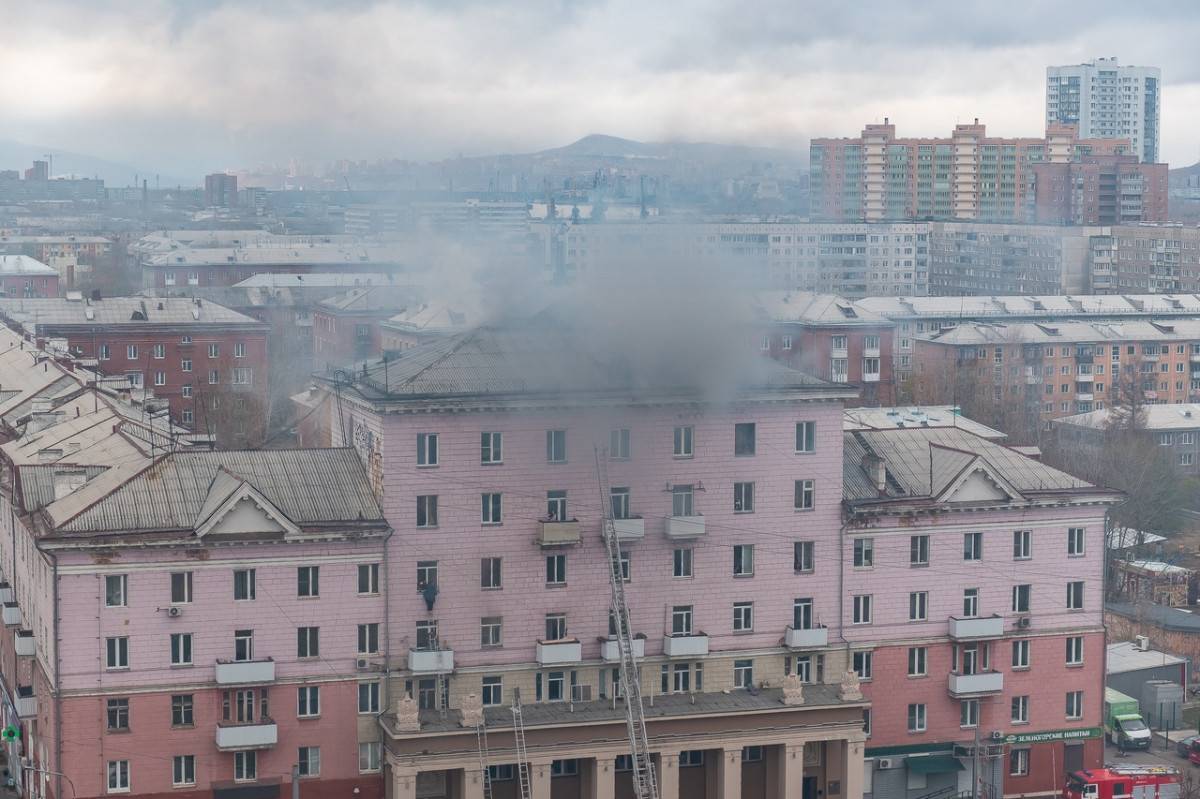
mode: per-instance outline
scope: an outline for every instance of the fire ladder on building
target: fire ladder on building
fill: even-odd
[[[487,737],[486,721],[482,720],[476,728],[477,745],[479,753],[481,780],[484,799],[492,799],[492,792],[491,777]]]
[[[625,598],[620,545],[615,529],[607,465],[608,454],[596,447],[595,455],[601,505],[603,511],[602,534],[608,557],[611,594],[611,610],[620,656],[620,681],[625,701],[627,732],[631,746],[633,787],[636,799],[658,799],[657,783],[652,762],[645,721],[638,665],[633,653],[633,641],[628,607]]]
[[[511,708],[513,719],[514,734],[516,747],[517,767],[521,799],[532,799],[529,766],[526,747],[523,717],[518,688],[514,688],[514,694]]]

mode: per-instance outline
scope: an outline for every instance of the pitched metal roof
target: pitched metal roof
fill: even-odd
[[[781,291],[759,291],[754,294],[754,304],[757,311],[770,322],[806,324],[825,326],[876,326],[891,327],[895,324],[886,317],[838,295],[807,292]]]
[[[66,534],[93,534],[97,533],[193,529],[214,482],[223,469],[250,484],[298,526],[361,522],[383,522],[383,515],[357,454],[352,449],[304,449],[298,450],[187,452],[168,454],[86,509],[50,507],[52,518],[59,520],[58,532]]]
[[[153,298],[133,296],[78,301],[56,298],[0,299],[0,313],[20,324],[31,329],[63,325],[79,325],[94,326],[171,324],[202,325],[210,324],[229,325],[244,325],[262,328],[261,322],[223,306],[209,302],[194,303],[190,298],[176,297]]]
[[[1142,406],[1139,422],[1142,429],[1151,431],[1172,430],[1191,430],[1200,429],[1200,403],[1177,403],[1173,404],[1149,404]],[[1104,409],[1055,419],[1055,424],[1096,429],[1106,429],[1112,417],[1112,409]]]
[[[26,255],[0,255],[0,275],[25,276],[58,276],[57,270],[50,266]]]

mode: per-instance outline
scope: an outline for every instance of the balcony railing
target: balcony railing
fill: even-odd
[[[613,528],[618,540],[639,540],[645,537],[645,520],[641,517],[630,517],[626,518],[613,520]]]
[[[17,713],[20,718],[32,718],[37,716],[38,712],[38,703],[32,686],[18,686],[17,696],[15,702]]]
[[[1004,618],[998,614],[993,616],[965,618],[949,617],[949,637],[955,640],[977,640],[1004,637]]]
[[[702,632],[697,634],[677,635],[669,635],[664,637],[663,652],[667,657],[686,657],[707,655],[709,651],[709,640],[708,635]]]
[[[864,383],[873,383],[880,382],[880,373],[863,373],[862,378]]]
[[[454,671],[454,651],[449,649],[435,650],[424,650],[410,649],[408,657],[408,669],[415,673],[449,673]]]
[[[823,647],[828,646],[828,627],[821,625],[810,628],[801,628],[787,627],[785,633],[785,645],[792,649],[803,649]]]
[[[4,602],[2,613],[2,619],[5,626],[20,626],[23,622],[23,617],[17,602]]]
[[[221,685],[239,685],[271,682],[275,680],[275,662],[269,658],[257,660],[243,661],[232,661],[220,660],[216,662],[215,673],[216,682]]]
[[[580,540],[579,524],[577,520],[556,521],[546,520],[539,520],[539,536],[538,541],[541,546],[558,546],[578,544]]]
[[[14,641],[16,653],[19,656],[33,657],[36,653],[36,646],[34,634],[32,630],[17,630],[14,634]]]
[[[1004,677],[1003,672],[981,672],[973,674],[957,674],[953,673],[949,674],[948,687],[950,695],[956,698],[998,693],[1003,691]]]
[[[679,539],[695,538],[705,535],[705,521],[703,515],[691,515],[687,516],[674,516],[668,517],[665,530],[668,538]]]
[[[612,663],[620,661],[619,641],[614,637],[601,639],[601,656],[604,661]],[[640,635],[632,638],[632,648],[633,656],[639,659],[644,657],[645,653],[645,637]]]
[[[577,640],[572,639],[556,641],[537,641],[536,656],[538,664],[542,666],[572,664],[579,663],[582,659],[582,644]]]
[[[10,583],[6,581],[2,581],[0,584],[0,603],[8,603],[14,601],[14,595]]]
[[[278,744],[278,729],[276,723],[268,717],[263,717],[252,723],[219,722],[215,736],[217,749],[227,751],[270,748]]]

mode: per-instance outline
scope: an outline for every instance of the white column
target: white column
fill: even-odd
[[[775,799],[792,799],[792,797],[802,797],[803,793],[804,763],[804,743],[779,745],[778,782],[776,790]]]
[[[865,745],[862,740],[851,739],[844,742],[842,752],[843,756],[842,799],[862,799],[864,776],[864,755]]]
[[[594,759],[591,765],[592,794],[592,799],[615,799],[615,759],[611,756],[603,756]]]
[[[735,748],[723,748],[721,755],[719,781],[720,788],[719,799],[741,799],[741,782],[742,748],[739,746]]]
[[[533,762],[529,763],[530,773],[531,799],[551,799],[551,760]]]
[[[662,751],[660,755],[660,767],[656,776],[659,788],[660,799],[680,799],[679,788],[679,751]]]
[[[416,795],[416,782],[418,770],[409,768],[401,769],[393,767],[392,771],[393,787],[392,795],[391,799],[415,799]]]
[[[484,799],[484,790],[482,773],[479,768],[463,768],[462,793],[463,799]]]

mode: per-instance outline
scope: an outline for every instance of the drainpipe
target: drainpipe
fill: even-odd
[[[54,676],[53,685],[55,713],[55,799],[62,799],[62,782],[64,765],[62,761],[62,717],[60,679],[61,665],[61,649],[59,633],[59,594],[58,561],[57,555],[51,551],[53,589],[53,636],[55,651]]]
[[[394,531],[390,526],[383,540],[383,553],[381,582],[382,586],[381,591],[384,603],[384,662],[381,695],[380,718],[389,707],[390,693],[389,689],[391,668],[390,647],[390,598],[388,593],[389,577],[388,573],[389,559],[389,543]]]

